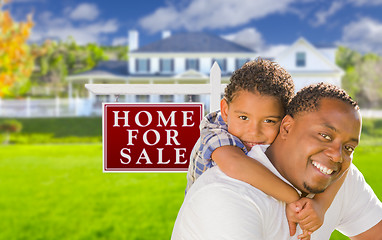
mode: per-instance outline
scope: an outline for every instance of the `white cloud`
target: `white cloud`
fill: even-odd
[[[183,28],[190,31],[199,31],[205,29],[220,29],[239,26],[247,23],[254,19],[259,19],[271,14],[289,12],[289,6],[294,0],[243,0],[239,1],[235,0],[192,0],[188,6],[184,7],[176,7],[170,4],[168,6],[159,8],[153,13],[140,19],[139,22],[140,26],[152,33],[158,32],[164,29],[168,29],[173,30]]]
[[[236,33],[221,36],[224,38],[231,41],[241,45],[258,51],[263,49],[265,45],[262,35],[254,28],[246,28]]]
[[[32,34],[30,40],[33,42],[38,42],[48,38],[53,39],[65,41],[70,36],[72,36],[78,44],[83,45],[92,42],[101,43],[104,35],[105,34],[117,32],[119,25],[117,21],[113,19],[104,21],[98,21],[79,25],[67,18],[63,17],[58,17],[54,15],[50,12],[44,12],[40,14],[36,20],[36,25],[32,30]]]
[[[343,33],[341,41],[338,43],[344,45],[356,50],[363,52],[373,52],[382,55],[382,23],[373,19],[365,17],[357,21],[352,22],[347,25],[343,28]]]
[[[114,38],[112,41],[112,46],[127,45],[128,45],[128,41],[127,37],[117,37],[119,38]]]
[[[46,0],[12,0],[11,3],[16,3],[20,2],[24,3],[31,2],[43,2]]]
[[[343,2],[339,1],[333,1],[331,5],[328,10],[322,11],[318,11],[315,15],[316,19],[314,23],[313,21],[313,25],[316,26],[322,25],[326,23],[328,18],[333,15],[337,12],[344,6]]]
[[[80,4],[70,13],[69,17],[74,20],[92,20],[96,19],[99,15],[99,11],[97,6],[95,4],[83,3],[81,4]]]
[[[371,6],[382,5],[382,0],[349,0],[349,2],[357,6]]]

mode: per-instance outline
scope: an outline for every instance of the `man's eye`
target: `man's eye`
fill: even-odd
[[[267,119],[263,122],[268,123],[276,123],[276,121],[269,119]]]
[[[352,153],[353,151],[354,153],[355,148],[351,146],[345,146],[345,149],[348,151]]]
[[[240,119],[244,120],[248,120],[248,117],[246,116],[239,116]]]
[[[329,141],[331,141],[331,137],[328,135],[320,133],[321,136],[325,139]]]

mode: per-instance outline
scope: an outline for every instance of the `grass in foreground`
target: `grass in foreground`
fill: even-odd
[[[0,185],[1,196],[0,201],[0,219],[2,219],[2,231],[0,239],[169,239],[177,212],[184,196],[185,174],[181,173],[102,173],[101,145],[14,145],[0,148],[1,153],[0,160],[1,164],[0,171],[1,180]]]
[[[14,145],[0,147],[0,197],[0,218],[2,222],[2,231],[0,235],[0,239],[151,239],[170,239],[173,226],[177,214],[183,200],[186,181],[186,173],[102,173],[102,146],[98,144],[91,145]],[[382,169],[382,146],[358,147],[355,163],[361,171],[378,196],[382,198],[382,177],[380,173]],[[331,240],[347,239],[338,233],[334,233]]]

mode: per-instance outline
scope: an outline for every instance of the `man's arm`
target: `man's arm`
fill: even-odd
[[[351,240],[382,240],[382,221],[381,221],[375,225],[375,226],[364,232],[356,236],[350,237]]]

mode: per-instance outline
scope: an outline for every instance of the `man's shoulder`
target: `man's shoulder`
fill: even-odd
[[[193,198],[213,199],[218,200],[222,198],[230,199],[231,202],[244,202],[249,207],[253,207],[253,205],[257,205],[262,207],[263,209],[272,205],[282,204],[280,202],[247,183],[230,177],[223,173],[218,166],[214,166],[201,175],[195,183],[187,194],[187,197]],[[221,202],[229,202],[227,201],[218,201]]]
[[[265,194],[259,190],[244,182],[231,178],[226,175],[216,166],[203,173],[189,190],[187,194],[181,210],[182,212],[178,220],[186,230],[183,231],[194,232],[196,226],[200,227],[202,221],[203,223],[207,222],[210,231],[217,229],[222,230],[231,229],[236,235],[235,239],[258,239],[267,236],[267,239],[285,239],[289,235],[288,226],[284,215],[285,211],[285,204]],[[243,233],[246,237],[236,237]]]

